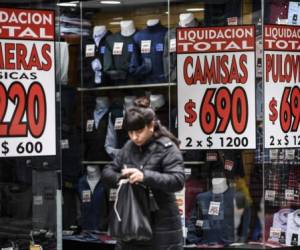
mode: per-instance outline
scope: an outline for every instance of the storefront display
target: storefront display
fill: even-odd
[[[28,6],[19,9],[18,0],[0,4],[0,249],[29,249],[30,244],[40,245],[45,249],[118,249],[118,242],[108,234],[109,219],[114,211],[117,189],[108,189],[102,181],[102,168],[113,160],[129,138],[123,125],[125,112],[140,97],[144,96],[154,110],[160,123],[168,128],[181,141],[180,148],[184,159],[186,179],[184,190],[175,194],[182,224],[182,238],[185,248],[242,248],[287,247],[300,245],[300,157],[299,142],[300,104],[299,77],[300,9],[300,2],[285,0],[226,0],[208,1],[160,0],[82,1],[76,2],[27,0]]]

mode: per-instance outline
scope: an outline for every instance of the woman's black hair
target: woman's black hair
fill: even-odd
[[[128,131],[132,131],[142,129],[149,125],[154,121],[154,130],[153,137],[155,138],[159,138],[163,136],[165,136],[169,138],[178,146],[179,146],[179,142],[177,138],[170,132],[168,130],[165,126],[161,125],[160,121],[156,119],[156,115],[153,109],[149,107],[141,107],[135,106],[137,107],[132,107],[127,110],[126,111],[124,122],[124,128]]]

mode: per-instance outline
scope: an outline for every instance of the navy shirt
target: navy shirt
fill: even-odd
[[[89,185],[87,181],[87,176],[85,175],[79,179],[78,186],[78,191],[80,196],[81,206],[81,217],[80,224],[82,229],[91,230],[106,230],[107,225],[108,209],[108,197],[107,193],[104,188],[101,181],[98,182],[93,192],[91,190]]]
[[[163,60],[164,42],[164,38],[167,31],[167,28],[158,23],[158,24],[153,26],[149,26],[142,30],[136,33],[133,38],[134,40],[134,46],[129,68],[130,73],[134,75],[138,80],[144,83],[159,83],[166,82],[164,71]],[[150,48],[142,50],[143,44],[148,44],[150,40]]]

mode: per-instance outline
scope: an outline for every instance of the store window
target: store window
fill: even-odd
[[[0,110],[4,110],[2,119],[3,133],[0,138],[0,248],[27,249],[34,244],[44,249],[119,249],[118,241],[107,233],[116,197],[116,190],[107,188],[102,181],[102,171],[105,165],[112,162],[129,137],[123,127],[124,113],[138,97],[144,96],[148,98],[160,122],[180,139],[186,177],[184,189],[175,195],[182,223],[182,238],[185,248],[232,247],[254,248],[295,246],[300,245],[298,225],[300,180],[299,171],[299,92],[298,42],[300,5],[297,1],[275,0],[239,0],[197,1],[169,0],[73,1],[48,1],[30,0],[21,8],[18,0],[0,3]],[[26,124],[24,134],[9,132],[4,126],[11,126],[15,111],[22,103],[22,92],[25,99],[20,125]],[[25,51],[31,51],[31,69],[25,55]],[[44,121],[45,130],[39,129]]]

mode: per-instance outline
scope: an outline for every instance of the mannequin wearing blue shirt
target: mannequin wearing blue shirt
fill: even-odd
[[[232,188],[228,187],[226,178],[212,178],[212,190],[198,194],[196,200],[196,205],[191,214],[188,228],[187,239],[189,243],[198,244],[221,244],[228,245],[234,241],[234,192]]]
[[[146,28],[135,33],[133,37],[134,42],[133,51],[129,67],[129,71],[139,82],[144,83],[159,83],[166,82],[163,67],[164,38],[167,31],[167,28],[161,25],[159,19],[149,19],[147,22],[147,26]]]
[[[80,198],[81,204],[81,213],[80,224],[83,230],[106,230],[107,225],[108,209],[108,195],[101,181],[101,173],[98,165],[89,165],[86,169],[86,175],[81,177],[78,183],[78,190]]]

